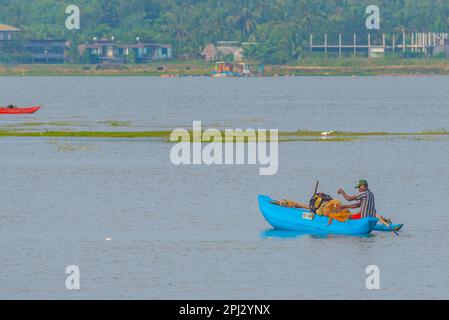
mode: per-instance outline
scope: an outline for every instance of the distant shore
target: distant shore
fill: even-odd
[[[378,59],[356,58],[317,58],[307,57],[297,62],[288,64],[265,64],[262,76],[382,76],[449,75],[449,59],[421,59],[383,58]],[[206,63],[202,61],[162,61],[157,63],[130,65],[100,65],[56,64],[45,65],[41,64],[11,65],[0,64],[0,76],[151,76],[156,77],[209,76],[214,67],[214,63]],[[255,76],[259,76],[260,62],[249,62]]]

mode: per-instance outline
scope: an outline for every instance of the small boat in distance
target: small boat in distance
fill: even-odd
[[[214,71],[211,72],[211,76],[214,77],[247,77],[251,76],[251,73],[249,64],[243,63],[233,63],[221,61],[220,62],[216,62],[216,66]]]
[[[32,114],[36,112],[41,108],[40,106],[28,107],[20,107],[9,105],[11,106],[5,106],[7,107],[0,106],[0,114]]]

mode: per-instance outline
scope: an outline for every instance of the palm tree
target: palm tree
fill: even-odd
[[[245,6],[242,10],[237,16],[233,17],[233,22],[240,30],[242,37],[242,39],[246,39],[256,28],[257,23],[256,20],[255,14],[248,8],[248,1],[245,1]]]
[[[182,4],[177,3],[171,0],[166,6],[167,6],[165,10],[166,12],[163,17],[164,23],[164,29],[169,32],[176,42],[184,42],[188,38],[189,34],[190,26],[188,21],[189,17],[188,11],[190,10],[189,5],[184,0]]]
[[[8,14],[10,18],[10,23],[17,27],[20,27],[26,24],[29,14],[26,9],[26,4],[25,6],[24,2],[18,1],[13,1],[8,8]]]

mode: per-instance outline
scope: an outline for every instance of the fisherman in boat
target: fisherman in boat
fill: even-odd
[[[290,200],[275,201],[274,203],[282,206],[295,208],[306,209],[318,215],[327,217],[344,222],[349,219],[354,220],[362,219],[372,217],[377,217],[377,213],[375,207],[375,202],[373,193],[369,189],[367,180],[360,180],[356,188],[359,190],[359,194],[350,197],[343,189],[338,189],[338,194],[342,195],[347,201],[356,202],[355,204],[343,205],[339,200],[335,199],[328,195],[323,193],[319,193],[315,194],[308,205]],[[360,209],[358,214],[352,214],[348,209]]]
[[[338,194],[343,196],[346,201],[353,202],[358,202],[351,205],[342,205],[340,209],[360,209],[359,213],[352,215],[351,219],[355,220],[373,217],[373,218],[377,216],[375,205],[375,201],[374,194],[370,191],[367,180],[360,180],[356,187],[359,191],[359,194],[351,196],[347,194],[341,187],[338,191]]]

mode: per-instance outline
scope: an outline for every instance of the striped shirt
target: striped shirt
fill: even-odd
[[[369,190],[366,190],[366,191],[359,194],[355,199],[361,202],[361,218],[374,217],[376,216],[375,201],[373,193]]]

